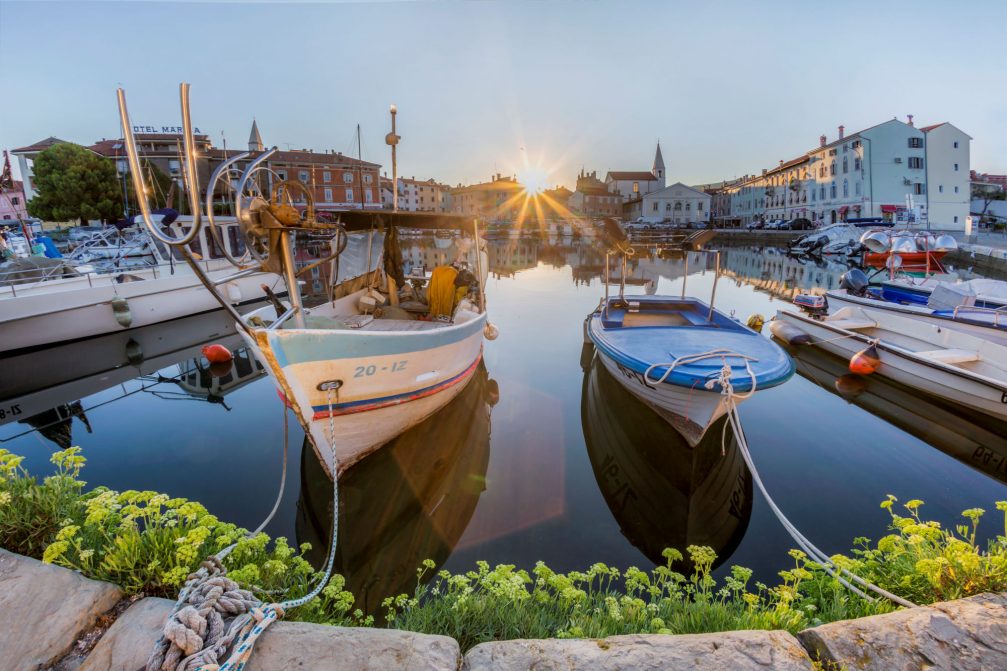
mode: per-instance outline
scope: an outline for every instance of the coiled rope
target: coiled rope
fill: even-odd
[[[721,370],[718,381],[721,387],[721,394],[726,397],[728,422],[724,426],[722,437],[722,451],[726,449],[727,425],[731,426],[743,457],[757,486],[773,512],[784,528],[803,551],[814,561],[821,565],[825,571],[854,593],[870,602],[877,601],[843,577],[844,576],[868,590],[901,606],[912,608],[915,604],[888,591],[866,580],[837,564],[803,535],[783,513],[768,492],[756,468],[749,449],[738,411],[737,400],[752,395],[756,389],[756,378],[746,361],[746,367],[752,379],[752,388],[746,396],[742,397],[735,393],[731,381],[731,368],[725,365]]]
[[[197,571],[189,575],[183,588],[146,663],[145,671],[241,671],[249,659],[257,639],[271,623],[284,616],[286,610],[308,603],[322,591],[331,577],[338,535],[338,484],[333,415],[333,389],[329,388],[327,394],[329,413],[329,445],[332,453],[331,472],[333,483],[333,521],[328,555],[324,571],[312,590],[302,597],[265,605],[248,590],[241,589],[237,583],[227,577],[222,561],[238,544],[233,543],[203,562]],[[260,525],[246,537],[253,537],[263,530],[277,512],[285,489],[288,451],[288,423],[287,410],[284,404],[284,428],[283,465],[279,490],[272,509]],[[233,643],[233,651],[223,664],[218,663]]]

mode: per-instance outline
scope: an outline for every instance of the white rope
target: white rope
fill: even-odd
[[[741,397],[734,393],[731,383],[731,369],[725,365],[720,374],[719,381],[728,404],[727,419],[722,436],[722,450],[726,444],[727,425],[730,424],[734,432],[739,448],[757,486],[773,512],[784,528],[807,555],[844,586],[867,601],[873,602],[876,600],[853,585],[838,573],[842,573],[863,587],[899,605],[911,608],[917,605],[893,594],[838,565],[821,550],[807,539],[790,521],[783,513],[769,494],[754,464],[742,426],[736,400]],[[748,370],[752,377],[752,389],[748,395],[755,393],[756,379],[749,366]]]
[[[722,360],[726,366],[726,358],[739,358],[743,360],[748,368],[748,361],[758,361],[758,359],[747,355],[739,354],[730,350],[721,348],[717,349],[681,357],[672,362],[654,364],[648,367],[644,374],[644,381],[650,384],[659,384],[664,382],[677,366],[682,365],[686,365],[707,359],[713,358]],[[668,367],[659,379],[650,379],[650,373],[656,368],[664,367]],[[754,389],[754,374],[753,377],[753,391]],[[752,373],[750,367],[748,372]]]

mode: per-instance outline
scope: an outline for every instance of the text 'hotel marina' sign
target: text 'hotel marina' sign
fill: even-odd
[[[173,126],[133,125],[133,132],[136,134],[164,134],[183,135],[183,128],[180,126]],[[197,127],[193,127],[193,133],[201,135],[202,131]]]

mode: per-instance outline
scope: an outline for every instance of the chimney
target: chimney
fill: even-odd
[[[766,175],[768,171],[767,169],[763,168],[762,171],[762,175],[764,176]],[[748,179],[748,175],[745,175],[744,179]]]
[[[782,167],[784,163],[783,159],[779,160],[779,167]]]
[[[914,127],[913,116],[915,115],[909,114],[907,116],[908,120],[907,122],[910,127]]]
[[[845,128],[844,125],[839,125],[838,128],[838,139],[842,140],[844,137],[844,132]]]
[[[827,143],[827,138],[825,134],[821,135],[819,139],[820,143],[820,147],[825,147]]]

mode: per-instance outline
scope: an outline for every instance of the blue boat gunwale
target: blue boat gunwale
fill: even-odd
[[[767,388],[783,383],[794,374],[796,367],[792,359],[782,348],[741,323],[716,309],[712,311],[712,324],[706,317],[711,314],[709,305],[694,297],[648,296],[609,297],[608,306],[604,302],[589,317],[588,335],[600,352],[621,366],[643,376],[655,362],[648,362],[618,348],[605,338],[606,334],[635,331],[667,331],[671,336],[677,331],[729,332],[739,335],[760,338],[759,347],[765,352],[778,351],[783,364],[765,372],[756,371],[757,363],[752,363],[757,388]],[[644,325],[626,326],[605,324],[605,308],[621,302],[635,303],[639,313],[689,312],[702,315],[704,323],[695,323],[675,325]],[[720,368],[719,362],[715,370],[704,374],[691,373],[687,370],[692,364],[676,369],[664,380],[664,384],[694,388],[719,376]],[[745,392],[752,390],[752,380],[746,368],[734,376],[732,383],[736,391]],[[656,366],[649,376],[653,386],[669,366]],[[737,366],[742,359],[728,356],[727,363]],[[719,384],[713,388],[719,392]]]

